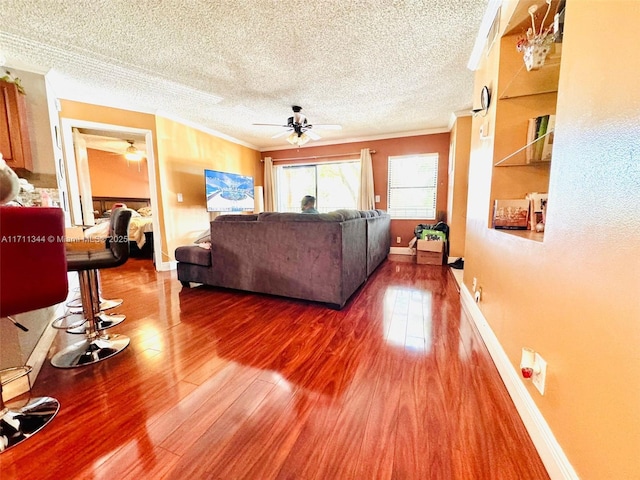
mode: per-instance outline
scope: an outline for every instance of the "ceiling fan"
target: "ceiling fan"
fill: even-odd
[[[133,140],[126,140],[129,146],[125,150],[124,156],[126,160],[131,161],[141,161],[144,156],[144,152],[136,148]]]
[[[287,128],[286,130],[275,135],[271,138],[278,138],[288,134],[287,141],[294,145],[302,146],[312,139],[317,140],[321,138],[318,134],[311,130],[315,125],[309,124],[305,115],[301,113],[302,107],[296,105],[292,106],[293,116],[289,117],[286,125],[276,124],[255,123],[252,125],[263,126],[275,126]],[[338,130],[342,128],[341,125],[329,124],[316,124],[315,127],[329,129]]]

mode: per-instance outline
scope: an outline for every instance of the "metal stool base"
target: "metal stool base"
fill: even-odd
[[[97,320],[96,325],[97,330],[102,331],[111,328],[120,324],[125,320],[126,316],[122,314],[106,314],[102,313],[96,316]],[[65,330],[70,334],[84,334],[87,332],[86,319],[80,326],[71,326]]]
[[[123,303],[123,299],[104,299],[100,297],[100,308],[99,306],[100,311],[104,311],[115,308],[119,306]],[[66,304],[67,307],[73,309],[82,309],[81,299],[76,299],[71,301]]]
[[[91,340],[87,339],[71,345],[54,355],[51,360],[51,364],[55,367],[60,368],[73,368],[93,364],[111,357],[119,353],[127,347],[130,342],[130,338],[124,335],[115,334],[110,336],[97,337]]]
[[[59,401],[51,397],[38,397],[32,399],[24,406],[18,409],[7,408],[0,420],[0,453],[1,453],[29,438],[47,425],[54,417],[57,413],[60,407]]]

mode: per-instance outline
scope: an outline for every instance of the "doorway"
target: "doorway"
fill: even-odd
[[[153,233],[153,259],[157,270],[162,264],[161,248],[162,240],[158,212],[158,196],[156,188],[156,176],[153,145],[153,136],[151,130],[134,128],[116,125],[63,118],[61,122],[62,143],[64,151],[64,165],[56,165],[56,169],[65,167],[66,171],[62,176],[67,178],[67,184],[70,215],[70,226],[77,225],[94,225],[96,221],[92,190],[86,141],[81,132],[88,132],[92,135],[102,138],[105,144],[111,144],[109,148],[116,149],[115,145],[132,142],[135,148],[141,150],[146,162],[148,181],[149,205],[151,212],[151,222]]]

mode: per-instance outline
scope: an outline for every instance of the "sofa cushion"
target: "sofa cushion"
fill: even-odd
[[[342,222],[345,218],[339,213],[335,212],[316,214],[309,214],[286,212],[264,212],[259,214],[258,221],[263,222],[277,222],[281,223],[290,222]]]
[[[361,218],[360,211],[356,210],[344,209],[339,209],[334,212],[331,213],[337,213],[341,215],[345,221],[348,220],[357,219]]]
[[[197,246],[181,246],[175,249],[175,259],[180,262],[204,266],[211,266],[211,254],[210,250]]]
[[[364,210],[360,211],[361,218],[371,218],[375,217],[380,216],[380,214],[378,210]]]
[[[258,218],[258,214],[251,214],[247,215],[239,214],[223,214],[216,217],[213,221],[256,221]]]

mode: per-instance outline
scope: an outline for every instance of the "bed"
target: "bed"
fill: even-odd
[[[93,197],[93,205],[96,224],[84,231],[84,236],[86,240],[100,241],[108,239],[109,231],[109,221],[110,213],[114,205],[123,204],[135,212],[132,217],[129,226],[130,256],[136,258],[153,258],[153,227],[150,204],[150,200],[146,198],[99,197]]]

